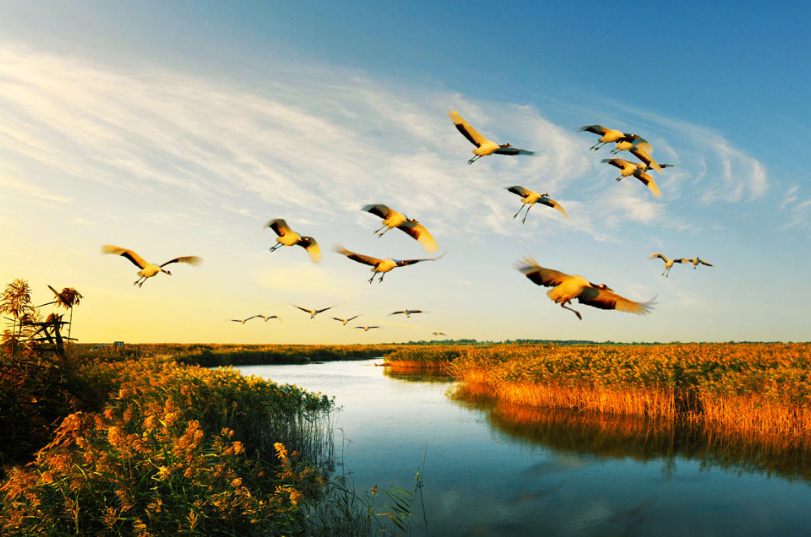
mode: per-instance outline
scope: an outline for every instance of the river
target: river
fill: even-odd
[[[506,409],[471,398],[450,397],[458,385],[442,377],[390,374],[379,359],[300,365],[240,366],[240,372],[330,395],[341,409],[336,418],[336,443],[346,471],[357,491],[369,491],[375,484],[381,492],[396,487],[413,492],[416,472],[428,450],[422,477],[427,535],[442,536],[803,536],[811,535],[811,482],[808,478],[810,462],[800,454],[789,457],[700,437],[687,438],[642,421],[613,417],[586,417],[571,412]],[[412,535],[425,535],[422,509],[416,508]]]

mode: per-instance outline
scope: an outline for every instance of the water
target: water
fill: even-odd
[[[411,492],[427,446],[423,488],[427,521],[427,534],[439,536],[750,536],[806,536],[811,534],[811,510],[810,461],[707,440],[699,437],[684,439],[632,419],[587,417],[558,411],[529,412],[496,407],[476,401],[458,401],[448,396],[457,384],[421,375],[395,375],[376,365],[379,360],[300,365],[240,366],[245,375],[256,375],[281,383],[289,383],[331,396],[342,409],[337,418],[336,442],[357,491],[398,487]],[[426,534],[418,508],[415,535]]]

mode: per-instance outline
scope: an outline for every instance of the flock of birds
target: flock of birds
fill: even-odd
[[[581,314],[570,306],[574,300],[593,307],[642,314],[650,313],[656,297],[646,302],[638,302],[621,297],[605,284],[595,284],[580,275],[571,275],[541,266],[531,257],[525,257],[516,263],[515,268],[537,285],[552,288],[546,293],[550,299],[582,320]],[[600,125],[587,125],[579,130],[600,135],[598,142],[589,149],[596,151],[608,144],[615,144],[612,155],[627,151],[639,160],[634,163],[617,157],[601,161],[621,170],[616,182],[632,175],[648,188],[657,199],[663,195],[648,170],[652,169],[659,173],[674,164],[659,164],[652,158],[653,149],[650,143],[639,135],[607,128]],[[382,204],[364,205],[361,210],[381,218],[383,224],[373,233],[380,238],[395,227],[413,238],[429,253],[438,252],[439,246],[430,233],[420,222]],[[499,144],[483,137],[454,110],[447,113],[460,133],[475,146],[473,157],[468,160],[469,165],[483,157],[494,154],[511,156],[534,155],[534,151],[516,148],[509,143]],[[371,284],[377,276],[380,283],[392,269],[441,259],[445,253],[435,257],[407,259],[379,258],[354,252],[337,243],[333,250],[353,261],[372,267]],[[276,234],[275,243],[268,251],[274,252],[284,246],[299,246],[305,249],[314,263],[321,262],[321,249],[314,237],[302,235],[291,228],[284,219],[273,219],[264,225]],[[164,267],[173,263],[200,264],[202,259],[196,256],[183,256],[172,259],[160,265],[149,263],[132,250],[106,244],[102,249],[102,253],[123,256],[139,267],[138,278],[133,284],[141,287],[146,280],[162,272],[171,275]],[[519,185],[507,187],[508,191],[521,197],[522,204],[513,220],[526,208],[522,223],[526,221],[530,208],[539,203],[559,211],[566,218],[570,218],[562,206],[546,193],[541,194]],[[667,277],[675,263],[714,266],[698,257],[670,259],[660,253],[654,253],[649,259],[661,259],[665,265],[663,276]],[[243,319],[229,319],[243,325],[252,319],[261,318],[266,322],[271,319],[282,320],[276,315],[257,314]],[[314,318],[319,314],[333,308],[312,309],[290,304]],[[423,311],[405,309],[388,314],[409,316]],[[345,326],[361,315],[348,318],[332,317]],[[381,326],[355,326],[367,332]],[[434,337],[446,334],[436,331]]]

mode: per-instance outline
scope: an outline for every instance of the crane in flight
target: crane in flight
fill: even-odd
[[[346,319],[335,317],[332,318],[337,321],[342,322],[343,326],[345,326],[350,322],[356,318],[360,316],[360,314]]]
[[[627,135],[621,131],[604,127],[600,125],[588,125],[579,128],[579,132],[589,132],[600,135],[597,143],[590,147],[590,150],[599,150],[604,145],[617,142],[625,139]]]
[[[513,156],[518,155],[534,155],[536,152],[517,148],[508,143],[502,144],[498,144],[485,138],[480,134],[454,110],[447,113],[461,134],[473,144],[477,148],[472,150],[475,156],[468,160],[468,164],[471,164],[482,157],[494,154]]]
[[[293,246],[297,245],[305,248],[314,263],[321,262],[321,256],[320,249],[314,238],[309,236],[302,236],[290,228],[284,219],[275,219],[268,222],[264,227],[271,228],[277,235],[276,244],[268,250],[272,253],[282,246]]]
[[[432,335],[432,337],[445,336],[446,334],[442,332],[433,332]]]
[[[527,189],[522,186],[516,185],[510,187],[506,187],[506,190],[522,197],[522,205],[518,212],[513,217],[514,220],[526,206],[527,209],[521,224],[525,223],[528,213],[531,208],[536,202],[554,208],[560,212],[568,219],[569,217],[565,210],[555,201],[550,198],[548,193],[541,194]]]
[[[624,137],[615,142],[615,148],[611,150],[611,154],[616,154],[622,151],[630,150],[636,147],[648,153],[652,153],[653,149],[649,142],[643,138],[635,134],[628,134],[626,133]]]
[[[290,304],[293,306],[311,315],[311,320],[314,319],[317,314],[321,313],[330,309],[334,307],[329,307],[317,310],[313,309],[305,308],[294,304]]]
[[[518,261],[515,268],[521,272],[536,285],[552,287],[547,293],[548,297],[563,308],[573,312],[582,321],[582,317],[579,312],[567,306],[572,300],[576,299],[581,303],[601,309],[612,309],[639,314],[649,313],[656,297],[647,302],[642,303],[633,301],[614,293],[612,289],[605,284],[595,285],[579,275],[569,275],[555,270],[542,267],[531,257],[524,257],[523,261]]]
[[[434,261],[442,258],[445,254],[432,258],[428,258],[400,260],[389,258],[385,259],[381,259],[356,253],[348,250],[340,245],[335,245],[334,250],[354,261],[371,266],[373,274],[369,281],[370,285],[378,273],[380,274],[379,282],[382,282],[385,274],[396,268],[411,265],[425,261]]]
[[[356,329],[362,329],[366,332],[367,332],[371,329],[376,329],[381,327],[378,326],[357,326]]]
[[[645,185],[656,198],[660,198],[662,195],[653,178],[645,171],[646,167],[641,164],[631,162],[618,158],[604,159],[603,162],[616,167],[620,170],[620,175],[614,180],[619,181],[628,176],[633,176]]]
[[[699,264],[711,267],[715,266],[703,260],[697,256],[694,258],[680,258],[675,260],[674,262],[683,263],[691,263],[695,270]]]
[[[387,206],[382,204],[365,205],[361,210],[375,215],[383,219],[382,222],[383,226],[373,232],[380,238],[390,229],[397,228],[404,232],[419,242],[427,252],[431,253],[436,252],[439,248],[436,242],[426,228],[415,219],[409,219],[403,214],[393,210]]]
[[[248,321],[253,319],[259,317],[259,315],[255,315],[244,319],[232,319],[229,321],[240,323],[243,325]]]
[[[396,311],[389,314],[387,315],[389,316],[394,315],[403,314],[408,318],[410,318],[411,314],[416,314],[423,313],[423,311],[421,310],[410,310],[406,309],[404,310]]]
[[[195,256],[181,256],[168,261],[160,265],[149,263],[136,253],[131,250],[112,245],[104,245],[102,248],[102,253],[123,256],[141,269],[138,273],[139,278],[133,284],[140,288],[147,279],[161,272],[171,276],[171,272],[162,268],[173,263],[184,263],[196,266],[202,263],[202,258]]]
[[[660,258],[664,263],[664,271],[661,276],[669,277],[669,273],[674,264],[677,260],[672,260],[660,253],[654,253],[649,256],[649,259],[653,259]]]

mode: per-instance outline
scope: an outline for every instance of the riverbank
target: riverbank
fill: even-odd
[[[668,420],[679,420],[716,427],[744,435],[777,436],[807,443],[811,435],[811,344],[771,344],[747,343],[741,344],[600,345],[505,345],[399,349],[385,357],[395,371],[402,361],[404,369],[413,368],[416,362],[445,371],[460,381],[477,386],[476,391],[513,404],[540,407],[552,407],[640,416]]]

